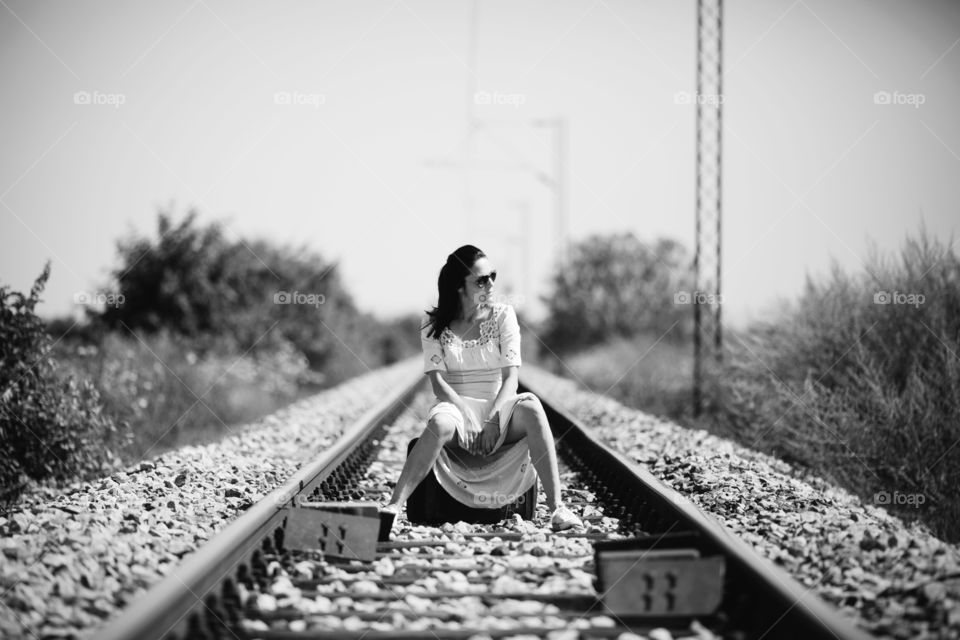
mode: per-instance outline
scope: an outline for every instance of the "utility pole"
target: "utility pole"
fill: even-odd
[[[699,416],[703,409],[704,367],[722,363],[721,284],[721,196],[722,102],[722,0],[698,0],[697,29],[696,155],[696,243],[694,261],[695,283],[692,302],[694,314],[694,368],[693,393],[694,415]]]
[[[521,231],[522,241],[521,250],[522,254],[523,286],[523,296],[531,296],[533,289],[531,273],[531,261],[532,231],[530,220],[530,212],[529,203],[525,200],[521,200],[516,203],[521,219]]]
[[[564,118],[556,118],[556,132],[554,152],[554,160],[556,187],[556,200],[555,204],[557,224],[557,252],[560,270],[565,268],[567,257],[567,240],[569,231],[568,227],[567,200],[566,163],[568,126]]]
[[[555,238],[557,266],[561,270],[565,269],[566,262],[568,227],[566,193],[566,162],[568,126],[565,118],[561,117],[546,119],[538,119],[533,121],[534,126],[551,128],[553,132],[553,176],[547,176],[538,172],[538,176],[554,193],[555,227]]]
[[[471,164],[474,154],[474,139],[477,128],[476,108],[477,80],[476,68],[477,64],[479,0],[472,0],[469,27],[469,38],[467,55],[466,110],[466,120],[467,134],[464,140],[463,151],[463,163],[467,165]],[[471,170],[462,171],[464,194],[463,206],[465,221],[464,226],[466,238],[470,238],[473,233],[474,205]]]
[[[506,244],[510,245],[510,258],[511,274],[507,277],[513,280],[514,288],[518,288],[525,302],[531,299],[532,284],[531,275],[531,247],[532,243],[529,202],[524,199],[509,201],[509,206],[517,211],[519,220],[517,230],[511,232],[501,228],[485,228],[477,229],[478,233],[485,233],[502,239]],[[512,288],[504,288],[507,294],[514,293]]]

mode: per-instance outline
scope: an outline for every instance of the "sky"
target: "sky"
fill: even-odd
[[[435,301],[437,272],[449,253],[465,242],[482,247],[499,271],[498,288],[534,319],[541,317],[550,274],[559,260],[555,176],[562,177],[568,243],[596,234],[631,231],[647,243],[666,236],[694,247],[695,191],[696,2],[678,0],[275,2],[197,0],[158,2],[0,0],[0,83],[4,88],[0,133],[0,283],[26,291],[49,258],[53,270],[39,310],[42,315],[79,314],[76,294],[101,292],[116,261],[116,241],[129,233],[154,234],[159,210],[180,218],[195,208],[203,221],[224,221],[230,236],[307,246],[337,263],[359,307],[384,318],[425,309]],[[796,298],[807,275],[825,274],[833,258],[851,272],[860,269],[870,242],[892,252],[924,222],[933,236],[958,237],[960,181],[960,3],[931,1],[744,0],[725,2],[723,45],[723,286],[725,319],[736,326],[759,316],[779,298]],[[557,172],[557,121],[567,130],[562,172]],[[481,126],[468,136],[470,117]]]

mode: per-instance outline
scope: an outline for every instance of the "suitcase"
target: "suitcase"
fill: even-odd
[[[518,514],[524,519],[531,520],[536,516],[537,497],[537,482],[515,501],[497,508],[476,508],[465,505],[454,498],[438,483],[431,468],[423,480],[412,492],[406,504],[406,515],[411,524],[426,525],[436,525],[448,522],[454,523],[460,521],[473,523],[494,524]],[[408,444],[407,452],[408,456],[418,439],[413,437]]]

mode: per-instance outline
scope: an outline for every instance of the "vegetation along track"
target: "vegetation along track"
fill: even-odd
[[[412,526],[403,516],[394,523],[392,541],[378,544],[375,561],[340,560],[315,552],[283,549],[283,510],[297,501],[374,501],[387,497],[404,461],[408,441],[419,434],[432,398],[421,375],[368,411],[315,461],[253,507],[172,572],[96,636],[110,639],[157,638],[450,638],[532,636],[559,638],[616,637],[628,631],[653,637],[797,638],[869,638],[788,576],[656,478],[590,436],[587,429],[521,377],[521,387],[540,396],[557,440],[565,502],[585,519],[586,527],[560,533],[548,531],[542,499],[538,520],[521,520],[518,514],[497,524],[448,523],[438,527]],[[723,556],[725,565],[722,602],[714,614],[691,621],[626,619],[607,613],[596,583],[594,544],[601,540],[626,540],[643,536],[666,540],[687,536],[704,556]]]

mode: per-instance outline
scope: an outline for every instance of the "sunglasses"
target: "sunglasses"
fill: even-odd
[[[478,277],[475,283],[478,287],[486,287],[495,282],[497,275],[497,271],[495,270],[489,274]]]

